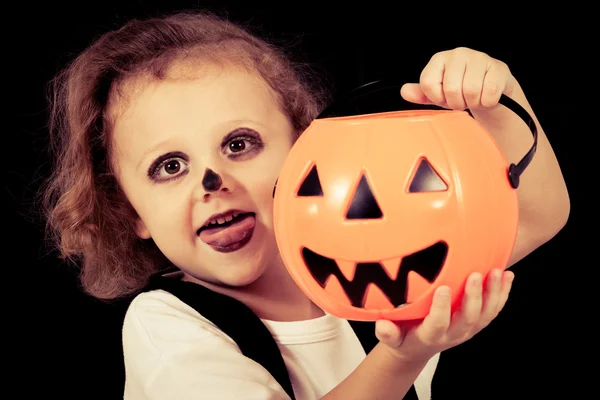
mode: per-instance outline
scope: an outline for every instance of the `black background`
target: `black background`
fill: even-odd
[[[580,100],[574,94],[573,88],[580,80],[578,62],[583,59],[584,37],[563,26],[574,23],[565,9],[554,15],[526,15],[502,3],[487,3],[488,9],[474,9],[458,4],[448,4],[445,10],[425,2],[412,5],[371,1],[349,5],[303,2],[264,4],[253,2],[131,1],[15,3],[6,9],[5,23],[14,25],[5,35],[5,84],[10,122],[4,131],[7,170],[3,193],[7,207],[7,270],[5,311],[16,318],[6,331],[16,332],[16,337],[6,342],[6,354],[16,357],[10,365],[9,386],[16,385],[19,399],[39,395],[62,398],[109,399],[122,398],[123,373],[120,330],[126,304],[104,305],[80,293],[74,271],[43,250],[42,225],[30,217],[31,204],[38,180],[47,174],[45,86],[60,67],[104,31],[118,27],[128,19],[184,9],[207,8],[253,26],[258,33],[285,46],[309,62],[326,77],[335,94],[387,75],[414,82],[433,53],[462,45],[483,51],[507,63],[524,89],[549,138],[562,165],[572,200],[572,212],[568,225],[554,239],[512,268],[516,275],[513,292],[504,311],[492,325],[470,341],[443,354],[435,380],[433,399],[458,398],[490,399],[563,397],[576,398],[572,391],[578,388],[573,361],[580,343],[571,342],[566,346],[565,320],[557,324],[557,318],[571,312],[564,299],[579,282],[562,272],[566,264],[574,263],[576,228],[579,224],[577,202],[581,192],[576,186],[573,120]]]

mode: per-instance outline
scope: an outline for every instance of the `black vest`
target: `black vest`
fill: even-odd
[[[146,291],[161,289],[169,292],[194,309],[200,314],[212,322],[222,331],[235,341],[243,354],[261,365],[275,378],[292,400],[296,400],[293,389],[283,358],[275,341],[270,332],[263,323],[250,308],[239,301],[230,297],[213,291],[201,285],[160,276],[155,276],[146,287]],[[374,348],[378,341],[375,335],[375,322],[367,322],[349,321],[364,349],[367,354]],[[414,386],[412,387],[403,399],[418,400]]]

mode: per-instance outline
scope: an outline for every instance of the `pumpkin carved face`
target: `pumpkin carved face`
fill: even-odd
[[[351,320],[374,320],[382,318],[394,320],[419,319],[427,315],[435,289],[441,285],[450,285],[455,305],[469,273],[479,271],[485,275],[494,267],[505,267],[512,252],[517,230],[518,216],[516,192],[507,179],[507,162],[487,131],[466,112],[422,110],[395,112],[315,120],[296,142],[284,164],[277,183],[274,206],[275,232],[281,256],[293,279],[315,303],[329,313]]]

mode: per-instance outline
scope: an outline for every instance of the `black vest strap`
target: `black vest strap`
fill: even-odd
[[[204,317],[211,321],[221,330],[235,341],[244,355],[260,364],[276,379],[292,400],[295,400],[292,385],[280,351],[270,332],[250,308],[235,299],[210,290],[202,285],[168,278],[154,277],[146,290],[161,289],[171,293],[196,310]]]
[[[172,294],[194,309],[204,317],[211,321],[221,330],[235,341],[243,354],[261,365],[275,378],[292,400],[296,400],[286,366],[280,351],[270,332],[263,323],[250,308],[237,300],[225,295],[213,291],[201,285],[158,275],[152,278],[145,291],[162,289]],[[378,341],[375,335],[375,327],[373,322],[366,322],[350,321],[350,324],[356,333],[367,354],[374,348]],[[414,386],[410,390],[404,398],[406,400],[418,400]]]

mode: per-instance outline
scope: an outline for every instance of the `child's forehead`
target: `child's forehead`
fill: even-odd
[[[125,100],[112,123],[112,138],[116,147],[126,151],[130,159],[140,159],[142,153],[160,143],[184,143],[193,142],[201,147],[205,144],[222,139],[224,135],[243,125],[260,132],[267,138],[285,134],[290,135],[292,128],[287,117],[282,111],[273,92],[265,81],[257,74],[240,67],[202,69],[191,69],[187,67],[179,69],[173,69],[161,79],[145,76],[129,83],[129,91],[123,90]]]
[[[168,111],[170,115],[181,113],[219,108],[219,110],[242,113],[250,113],[258,117],[263,113],[272,112],[272,108],[277,106],[277,97],[264,79],[256,72],[242,65],[230,63],[205,63],[179,62],[173,64],[161,78],[148,73],[143,73],[122,82],[113,93],[111,104],[108,108],[111,119],[115,122],[120,119],[131,119],[133,113],[138,119],[161,115]]]

